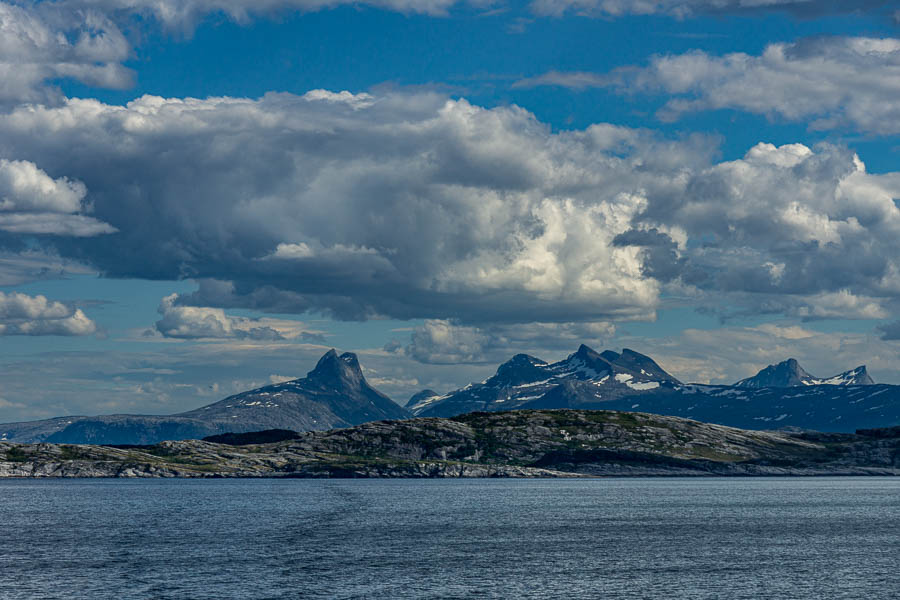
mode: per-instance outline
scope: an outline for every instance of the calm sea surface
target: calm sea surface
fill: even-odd
[[[657,479],[536,480],[0,480],[0,599],[38,599],[495,598],[895,599],[900,597],[900,479],[873,478],[757,479]]]

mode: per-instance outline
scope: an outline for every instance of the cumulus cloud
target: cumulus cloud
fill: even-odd
[[[349,94],[317,91],[301,96],[273,93],[257,100],[235,98],[169,99],[145,96],[122,107],[73,98],[60,107],[23,107],[0,117],[0,157],[15,155],[53,172],[65,172],[91,190],[92,216],[118,230],[115,235],[52,241],[61,256],[87,263],[108,276],[197,280],[198,290],[175,300],[173,307],[245,308],[281,313],[321,310],[340,318],[446,319],[467,326],[524,322],[569,323],[653,318],[664,288],[668,294],[689,294],[699,306],[725,292],[728,305],[754,312],[778,312],[804,318],[882,315],[900,296],[900,211],[893,199],[900,196],[900,174],[869,175],[855,153],[841,147],[758,144],[739,160],[714,163],[715,142],[700,136],[668,141],[650,132],[600,124],[581,130],[556,132],[516,106],[487,109],[432,93]],[[73,157],[73,144],[85,149]]]
[[[832,14],[841,14],[870,11],[882,8],[888,9],[895,5],[892,0],[855,0],[851,3],[833,0],[533,0],[531,7],[532,11],[539,15],[558,16],[568,13],[590,16],[607,17],[616,17],[628,15],[644,15],[663,14],[683,18],[703,14],[757,14],[782,11],[808,17]]]
[[[14,152],[54,170],[63,167],[90,188],[95,216],[119,230],[115,236],[56,245],[64,255],[83,258],[110,276],[202,279],[199,294],[184,301],[200,306],[240,307],[299,312],[317,307],[347,319],[380,316],[498,320],[644,318],[653,313],[658,283],[643,276],[639,248],[611,246],[645,204],[644,187],[667,186],[673,160],[679,169],[703,163],[711,150],[701,139],[669,143],[644,132],[602,125],[582,131],[555,133],[517,106],[489,110],[434,94],[389,94],[360,103],[353,95],[312,93],[302,96],[271,94],[259,100],[216,98],[204,100],[145,97],[121,107],[90,100],[69,100],[63,107],[26,107],[0,117],[0,155]],[[67,150],[76,139],[86,150],[74,158]]]
[[[284,339],[276,330],[268,327],[257,327],[247,326],[252,322],[248,319],[243,319],[227,316],[222,309],[198,307],[175,306],[176,293],[162,299],[158,312],[163,316],[155,325],[158,332],[166,337],[191,339],[192,338],[224,338],[277,339]]]
[[[162,317],[155,325],[156,332],[168,338],[193,339],[232,339],[256,341],[274,341],[293,340],[309,343],[323,343],[325,338],[322,332],[305,329],[304,323],[282,319],[254,319],[228,315],[220,308],[189,306],[178,305],[178,294],[172,294],[162,299],[158,309]]]
[[[900,237],[900,210],[894,201],[900,194],[898,175],[869,175],[856,154],[836,146],[822,145],[812,149],[797,144],[781,146],[758,144],[739,160],[720,163],[690,174],[676,197],[654,196],[636,220],[638,232],[669,227],[674,243],[680,235],[703,243],[668,246],[661,261],[665,267],[689,273],[696,288],[731,293],[753,294],[759,312],[778,312],[808,318],[884,318],[884,302],[895,301],[900,287],[898,256]],[[652,240],[637,239],[637,233],[619,237],[619,242],[658,247],[661,229],[656,230]],[[666,258],[672,253],[684,261],[675,263]],[[773,304],[777,309],[767,311],[764,305]]]
[[[190,35],[201,20],[210,14],[221,14],[238,23],[247,23],[255,16],[294,12],[310,12],[346,5],[362,5],[409,14],[445,16],[453,7],[464,3],[457,0],[61,0],[38,2],[13,2],[0,0],[0,104],[61,102],[62,97],[51,81],[61,79],[73,79],[92,87],[123,89],[133,86],[134,72],[122,64],[133,55],[132,45],[123,33],[136,20],[158,23],[166,30]],[[887,0],[836,2],[824,0],[773,0],[766,2],[750,0],[537,0],[530,5],[535,14],[558,16],[568,12],[605,17],[633,14],[667,14],[682,17],[703,13],[742,12],[747,13],[783,10],[806,15],[868,11],[893,4]],[[567,79],[564,85],[591,86],[590,74],[549,74],[542,79]],[[493,4],[490,0],[470,0],[467,4],[484,7]]]
[[[254,16],[293,12],[309,12],[351,4],[362,4],[403,13],[445,16],[457,0],[61,0],[16,2],[0,0],[0,106],[24,103],[60,103],[64,98],[52,82],[61,79],[74,79],[88,86],[111,89],[127,89],[133,85],[135,72],[122,64],[133,56],[132,43],[123,32],[138,19],[145,23],[157,22],[166,30],[189,35],[203,18],[211,14],[222,14],[239,23],[246,23]],[[474,1],[481,6],[487,2]]]
[[[23,4],[0,2],[0,104],[16,104],[20,102],[38,102],[59,101],[59,93],[43,83],[51,79],[71,78],[91,86],[110,88],[127,88],[132,84],[133,72],[121,64],[130,55],[130,46],[118,27],[101,12],[94,10],[71,10],[53,3],[27,3]]]
[[[224,14],[236,22],[245,23],[254,16],[290,12],[311,12],[343,5],[365,5],[408,14],[422,14],[442,17],[459,0],[57,0],[57,4],[73,8],[89,8],[102,10],[106,13],[142,14],[151,16],[170,29],[191,30],[204,16],[217,13]]]
[[[32,296],[15,292],[7,294],[0,291],[0,335],[19,335],[42,336],[46,335],[75,336],[91,335],[97,331],[97,325],[79,309],[57,302],[49,300],[43,295]]]
[[[0,230],[16,233],[47,234],[86,237],[114,232],[115,228],[94,218],[74,213],[91,208],[84,203],[87,188],[80,181],[71,181],[65,177],[54,179],[30,161],[0,159]]]
[[[71,181],[66,178],[53,179],[31,162],[0,159],[0,211],[42,211],[64,213],[78,212],[82,207],[82,201],[86,194],[86,188],[81,182]]]
[[[894,135],[900,131],[900,39],[856,37],[816,37],[789,43],[770,43],[759,56],[740,53],[716,56],[701,51],[654,57],[646,68],[624,70],[594,79],[594,86],[615,85],[625,92],[662,92],[673,96],[657,114],[664,120],[674,120],[687,113],[706,110],[734,109],[801,122],[811,120],[811,129],[847,128],[873,135]],[[565,78],[556,77],[554,85],[566,85]]]

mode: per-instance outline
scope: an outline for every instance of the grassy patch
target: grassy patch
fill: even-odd
[[[12,462],[26,462],[28,459],[28,457],[23,450],[19,447],[11,447],[5,453],[7,461]]]
[[[89,459],[93,458],[91,454],[80,449],[75,446],[68,445],[60,446],[60,459],[67,461]]]

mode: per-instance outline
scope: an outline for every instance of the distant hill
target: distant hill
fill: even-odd
[[[356,355],[351,353],[338,354],[330,349],[306,377],[241,393],[198,409],[169,416],[113,415],[91,417],[75,416],[31,422],[0,425],[0,441],[6,441],[94,444],[150,444],[165,440],[196,439],[223,433],[238,433],[271,429],[285,429],[297,431],[324,430],[355,425],[374,420],[409,418],[409,412],[369,385],[362,372]]]

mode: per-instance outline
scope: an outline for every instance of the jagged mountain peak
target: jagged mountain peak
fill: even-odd
[[[599,375],[611,373],[616,374],[630,374],[638,380],[649,380],[663,382],[680,383],[677,379],[665,371],[652,358],[625,347],[620,353],[608,349],[598,353],[586,345],[582,344],[576,353],[569,356],[562,364],[571,365],[580,362],[582,367],[587,367]]]
[[[804,385],[804,381],[816,379],[802,368],[797,360],[793,358],[789,358],[781,362],[765,367],[752,377],[741,380],[735,383],[735,387],[752,388],[775,387],[790,387]]]
[[[619,358],[614,361],[615,365],[629,369],[656,381],[664,381],[676,384],[680,383],[678,379],[673,376],[660,367],[653,359],[648,356],[635,351],[628,348],[624,348]]]
[[[575,353],[571,354],[569,358],[573,358],[575,357],[588,360],[588,361],[607,360],[603,354],[597,352],[585,344],[581,344]],[[604,354],[610,352],[605,350]]]
[[[738,381],[734,386],[746,388],[784,387],[819,385],[837,385],[841,386],[854,385],[873,385],[874,381],[868,374],[864,364],[856,368],[828,378],[817,378],[801,367],[796,359],[790,358],[777,364],[769,366],[759,371],[755,376]]]
[[[874,381],[868,373],[865,365],[861,365],[853,369],[844,372],[838,375],[822,380],[816,380],[808,385],[818,384],[823,385],[838,385],[842,386],[855,385],[875,385]]]
[[[861,365],[842,375],[848,375],[853,380],[853,384],[860,385],[873,385],[876,383],[868,373],[866,365]]]
[[[588,365],[608,365],[613,359],[609,358],[613,355],[619,357],[617,353],[607,350],[602,353],[599,353],[585,344],[581,344],[576,352],[568,356],[565,362],[571,362],[574,360],[580,360]]]
[[[509,366],[516,366],[529,365],[533,366],[540,365],[546,365],[546,362],[536,357],[522,353],[514,355],[511,359],[500,365],[500,369]]]
[[[505,386],[516,385],[536,381],[547,377],[546,369],[547,363],[541,359],[525,354],[517,354],[509,360],[499,366],[495,375],[490,378],[487,383],[497,386]]]
[[[309,380],[327,383],[339,382],[351,385],[359,385],[365,381],[357,356],[353,353],[348,352],[338,355],[335,349],[331,349],[320,358],[314,369],[306,375]]]

